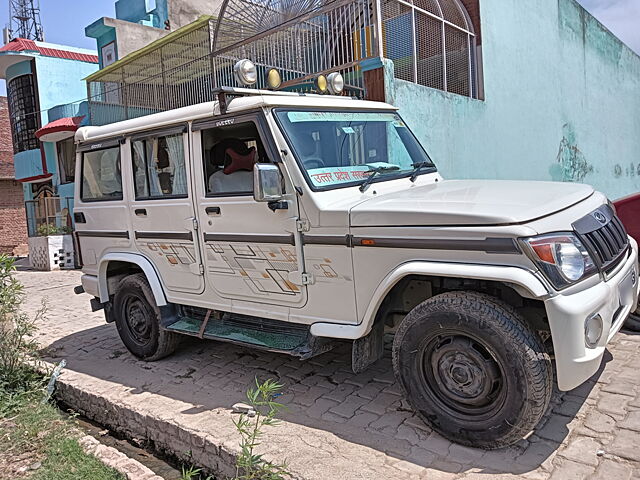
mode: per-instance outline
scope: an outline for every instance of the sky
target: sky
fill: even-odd
[[[46,41],[54,43],[92,49],[96,48],[95,40],[84,36],[84,28],[103,16],[115,17],[115,0],[41,0],[41,15]],[[640,0],[578,0],[583,6],[625,43],[640,54]],[[0,28],[8,23],[8,0],[0,0]],[[0,81],[0,95],[6,95],[4,81]]]

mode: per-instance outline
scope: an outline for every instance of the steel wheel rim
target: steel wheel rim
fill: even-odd
[[[125,325],[131,339],[138,345],[143,347],[151,343],[152,337],[154,316],[147,303],[135,295],[129,293],[124,300],[123,305],[123,316]]]
[[[423,389],[436,404],[455,418],[462,421],[480,421],[489,419],[496,415],[504,406],[508,387],[501,358],[492,348],[475,336],[465,331],[454,329],[449,329],[427,337],[421,344],[419,360],[420,378]]]

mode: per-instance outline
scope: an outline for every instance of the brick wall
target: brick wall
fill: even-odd
[[[22,184],[14,180],[13,153],[12,141],[7,102],[6,97],[0,97],[0,253],[19,255],[26,255],[27,233]]]

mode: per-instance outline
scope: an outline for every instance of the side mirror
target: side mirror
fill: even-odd
[[[282,200],[284,196],[282,185],[282,178],[279,170],[277,166],[272,164],[255,164],[253,169],[254,179],[254,200],[258,202],[277,202]]]

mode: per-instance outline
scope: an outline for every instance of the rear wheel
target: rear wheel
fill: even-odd
[[[454,442],[470,446],[491,449],[512,445],[529,433],[538,423],[547,409],[552,389],[552,374],[551,363],[538,336],[528,328],[526,324],[513,308],[494,297],[474,292],[453,292],[436,296],[422,303],[409,313],[399,327],[394,340],[393,357],[394,371],[409,401],[420,416],[436,430]]]
[[[174,333],[166,331],[160,328],[160,311],[155,302],[152,292],[144,275],[140,273],[123,278],[114,296],[113,311],[118,332],[127,349],[135,356],[146,361],[154,361],[165,357],[174,352],[178,345],[181,336]]]
[[[629,330],[636,332],[640,332],[640,306],[634,313],[630,314],[625,322],[624,327]]]

